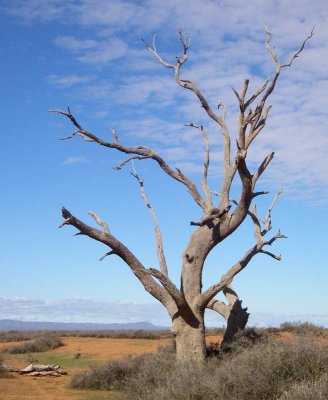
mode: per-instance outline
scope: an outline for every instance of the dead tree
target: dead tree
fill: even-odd
[[[194,129],[198,129],[204,140],[205,151],[203,173],[201,185],[204,194],[201,194],[194,182],[179,169],[173,169],[156,151],[144,146],[130,147],[121,143],[115,130],[113,130],[113,141],[108,141],[85,129],[70,111],[51,110],[67,117],[75,127],[75,131],[65,139],[78,136],[87,141],[127,154],[128,158],[115,168],[120,169],[132,160],[153,160],[166,174],[186,187],[191,197],[200,208],[203,216],[197,221],[190,222],[195,229],[182,256],[181,281],[180,289],[170,280],[158,230],[156,234],[158,252],[159,268],[146,268],[142,263],[109,229],[108,225],[93,212],[88,212],[100,228],[97,229],[83,222],[63,207],[62,211],[63,221],[60,226],[71,225],[83,234],[106,245],[110,250],[103,256],[116,255],[125,262],[144,287],[146,291],[163,304],[172,319],[172,331],[175,335],[177,360],[186,360],[203,361],[206,354],[204,316],[206,307],[215,308],[215,298],[220,292],[228,289],[236,275],[245,268],[254,256],[261,253],[280,261],[280,257],[267,250],[276,240],[286,237],[279,231],[267,240],[266,235],[271,231],[271,213],[275,200],[264,222],[257,216],[256,205],[252,203],[255,198],[268,193],[263,191],[256,191],[256,184],[274,157],[274,152],[269,153],[255,171],[251,172],[247,160],[247,153],[249,148],[265,126],[271,106],[267,104],[269,97],[275,89],[277,81],[283,69],[291,66],[293,62],[303,50],[306,43],[313,35],[313,30],[287,63],[281,63],[271,43],[272,36],[266,26],[266,47],[273,60],[276,69],[272,79],[265,80],[255,93],[248,95],[249,80],[246,79],[240,92],[234,89],[239,108],[236,144],[236,149],[232,150],[230,130],[226,123],[226,105],[221,102],[223,113],[214,110],[193,81],[181,78],[180,71],[187,60],[190,41],[180,32],[182,55],[176,58],[176,64],[167,63],[157,51],[154,39],[152,45],[145,42],[146,46],[160,64],[173,71],[176,82],[183,88],[193,92],[209,118],[213,120],[222,136],[223,148],[223,177],[219,194],[219,200],[215,203],[207,180],[210,157],[210,150],[208,134],[202,125],[193,123],[186,124]],[[233,233],[243,222],[249,215],[254,225],[255,244],[211,286],[203,290],[202,274],[205,261],[210,251]],[[240,180],[241,192],[238,200],[231,198],[231,187],[234,180]]]
[[[227,304],[214,298],[208,303],[207,308],[211,309],[221,315],[226,321],[226,329],[224,337],[221,343],[221,347],[224,347],[227,343],[231,342],[236,334],[245,328],[250,314],[247,312],[247,308],[242,308],[241,303],[236,292],[233,290],[232,285],[229,285],[223,289],[223,293],[228,303]],[[140,178],[135,168],[133,160],[131,161],[132,167],[132,176],[135,177],[139,184],[141,197],[145,205],[148,209],[151,215],[153,221],[157,247],[157,258],[162,269],[167,275],[167,269],[164,252],[164,248],[162,236],[156,213],[152,205],[149,201],[145,192],[144,183],[143,179]]]

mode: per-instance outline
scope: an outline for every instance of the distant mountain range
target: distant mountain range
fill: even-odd
[[[5,331],[14,330],[18,331],[41,330],[157,330],[166,329],[166,328],[154,325],[148,322],[124,323],[112,323],[108,324],[94,323],[74,323],[52,322],[33,322],[21,321],[6,319],[2,319],[4,320],[0,320],[0,331]]]

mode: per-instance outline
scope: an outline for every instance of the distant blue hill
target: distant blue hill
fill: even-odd
[[[148,322],[124,323],[111,323],[107,324],[95,323],[74,323],[52,322],[33,322],[21,321],[6,319],[2,319],[4,320],[0,320],[0,331],[7,331],[14,330],[18,331],[41,330],[161,330],[166,328],[154,325]]]

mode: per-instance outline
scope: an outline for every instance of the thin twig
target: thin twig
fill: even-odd
[[[139,184],[140,188],[140,192],[144,203],[149,210],[150,213],[153,220],[155,232],[156,247],[156,251],[161,273],[168,277],[168,270],[164,252],[163,240],[157,216],[153,207],[149,202],[145,192],[144,185],[144,181],[138,175],[134,164],[132,160],[132,173],[131,171],[132,176],[136,178]]]

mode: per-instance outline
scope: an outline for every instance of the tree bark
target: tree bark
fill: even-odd
[[[205,328],[203,315],[197,317],[188,315],[183,317],[178,313],[172,318],[172,332],[175,338],[176,348],[176,358],[178,362],[194,362],[201,363],[205,361],[206,355]]]

